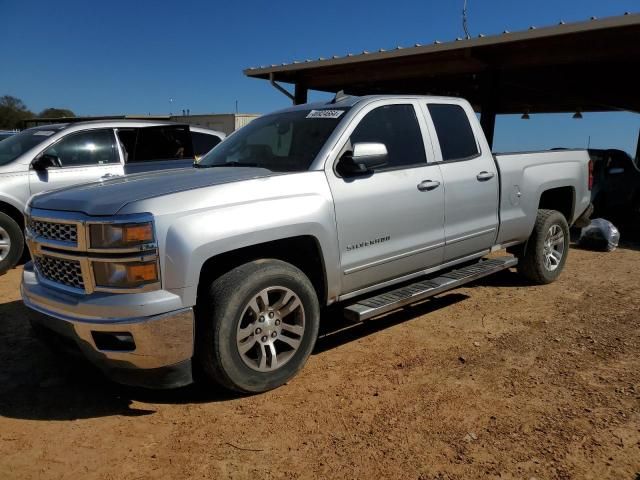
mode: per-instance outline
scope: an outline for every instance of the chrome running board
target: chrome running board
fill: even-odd
[[[344,314],[347,319],[355,322],[364,320],[381,315],[439,294],[459,287],[472,281],[515,266],[518,261],[515,257],[505,256],[500,258],[483,259],[476,263],[465,267],[451,270],[445,273],[439,273],[434,277],[425,279],[366,298],[362,298],[344,308]]]

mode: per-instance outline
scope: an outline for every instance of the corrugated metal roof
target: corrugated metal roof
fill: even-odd
[[[640,25],[640,14],[626,12],[624,15],[599,19],[592,17],[587,21],[571,23],[560,21],[557,25],[541,27],[532,26],[527,30],[515,32],[504,31],[500,34],[487,36],[481,34],[474,38],[466,39],[459,37],[453,41],[443,42],[436,40],[431,44],[426,45],[418,44],[406,47],[398,46],[391,50],[380,49],[376,52],[364,51],[356,54],[350,53],[341,56],[335,55],[327,58],[321,57],[317,59],[295,60],[289,63],[273,64],[269,66],[252,67],[244,70],[244,74],[250,77],[261,78],[268,78],[270,74],[286,73],[349,64],[420,55],[436,52],[442,52],[503,44],[507,43],[551,37],[621,27]]]

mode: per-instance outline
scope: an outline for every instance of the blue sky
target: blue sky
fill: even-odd
[[[237,100],[240,111],[264,113],[287,105],[288,100],[264,81],[245,78],[241,71],[248,67],[429,42],[450,40],[462,34],[461,15],[462,0],[380,1],[293,1],[289,0],[220,2],[212,1],[111,0],[107,2],[66,0],[44,1],[0,0],[0,43],[3,47],[0,93],[20,97],[34,112],[50,106],[69,108],[81,115],[152,113],[163,114],[189,108],[192,113],[233,112]],[[533,115],[528,122],[515,117],[500,117],[496,132],[496,150],[547,148],[557,146],[586,146],[590,136],[592,146],[621,148],[635,151],[640,115],[627,113],[586,114],[580,122],[567,115]],[[638,0],[539,0],[533,1],[469,0],[469,27],[472,35],[498,33],[506,29],[511,31],[558,23],[561,19],[568,22],[640,11]]]

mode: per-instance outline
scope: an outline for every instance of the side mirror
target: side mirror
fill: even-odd
[[[362,174],[368,173],[375,169],[383,166],[387,164],[388,151],[384,143],[357,143],[353,145],[353,150],[345,153],[340,159],[337,165],[336,169],[341,175],[346,176]]]
[[[62,165],[60,160],[58,156],[51,154],[42,154],[32,162],[32,166],[34,170],[38,171],[42,171],[46,170],[51,167],[61,167]]]

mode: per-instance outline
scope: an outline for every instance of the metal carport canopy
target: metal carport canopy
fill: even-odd
[[[485,123],[498,113],[524,113],[626,110],[640,112],[640,96],[638,90],[638,72],[640,65],[640,14],[626,14],[621,16],[553,26],[500,34],[413,47],[353,55],[248,69],[244,71],[247,76],[295,85],[295,103],[305,103],[308,89],[331,92],[344,91],[348,94],[403,93],[460,96],[469,100],[477,111],[484,111]]]

